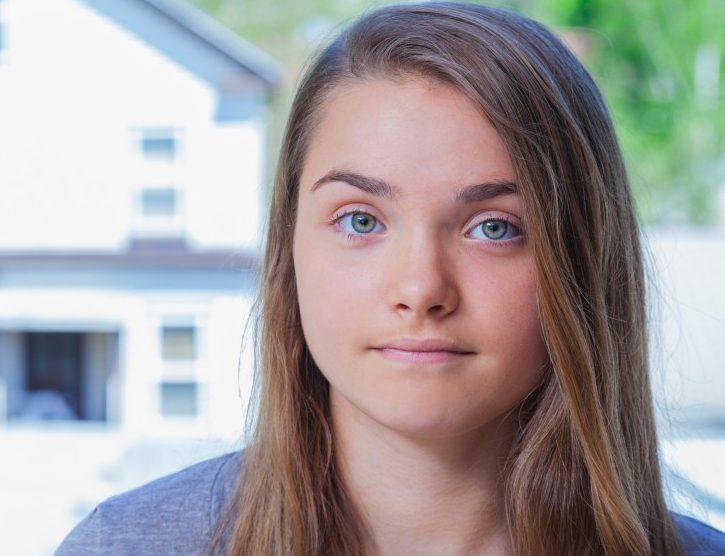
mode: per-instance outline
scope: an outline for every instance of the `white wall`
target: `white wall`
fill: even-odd
[[[78,0],[2,0],[3,50],[0,72],[0,249],[63,248],[109,249],[122,247],[132,231],[135,189],[145,181],[137,141],[139,128],[160,127],[178,129],[181,139],[177,178],[185,194],[184,226],[191,241],[199,247],[255,246],[258,237],[263,139],[262,108],[258,92],[250,94],[248,117],[244,122],[214,122],[219,102],[217,88]],[[128,7],[138,10],[138,2],[125,2]],[[149,11],[133,17],[156,17]]]
[[[654,287],[650,288],[650,301],[653,314],[653,338],[651,346],[654,388],[661,403],[660,409],[666,423],[670,421],[704,425],[716,425],[725,423],[725,232],[716,230],[661,228],[647,230],[647,240],[655,262],[649,266]]]

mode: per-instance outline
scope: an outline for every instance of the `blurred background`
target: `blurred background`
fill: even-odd
[[[104,498],[206,458],[243,447],[245,407],[251,385],[252,351],[241,339],[255,290],[269,190],[285,118],[300,71],[311,54],[351,18],[382,2],[343,0],[0,0],[0,492],[1,554],[48,556],[74,524]],[[650,281],[653,378],[671,506],[725,529],[725,167],[724,3],[719,0],[514,0],[500,3],[552,26],[588,66],[610,105],[629,166],[639,213],[644,223]]]

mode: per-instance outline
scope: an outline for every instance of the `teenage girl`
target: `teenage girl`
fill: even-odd
[[[373,555],[620,556],[725,554],[725,536],[693,520],[670,513],[664,501],[648,372],[645,292],[640,235],[622,157],[604,100],[588,73],[556,36],[539,24],[511,12],[472,4],[425,3],[392,6],[369,12],[346,29],[311,63],[296,94],[283,143],[273,194],[259,301],[259,383],[254,435],[245,451],[208,461],[101,504],[68,538],[58,554],[96,554]]]

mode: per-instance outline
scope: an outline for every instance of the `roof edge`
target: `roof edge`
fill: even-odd
[[[211,46],[216,50],[250,71],[264,81],[269,88],[274,88],[281,82],[282,66],[268,54],[199,9],[181,0],[138,0],[185,29]]]

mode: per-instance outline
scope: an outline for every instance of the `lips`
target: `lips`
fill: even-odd
[[[443,339],[410,339],[406,338],[391,341],[375,349],[383,356],[389,359],[400,361],[418,363],[443,363],[456,361],[465,356],[475,353],[466,349],[458,343]]]
[[[388,342],[377,349],[390,349],[413,352],[438,352],[467,353],[473,353],[466,349],[459,344],[455,342],[443,339],[412,339],[404,338]]]

